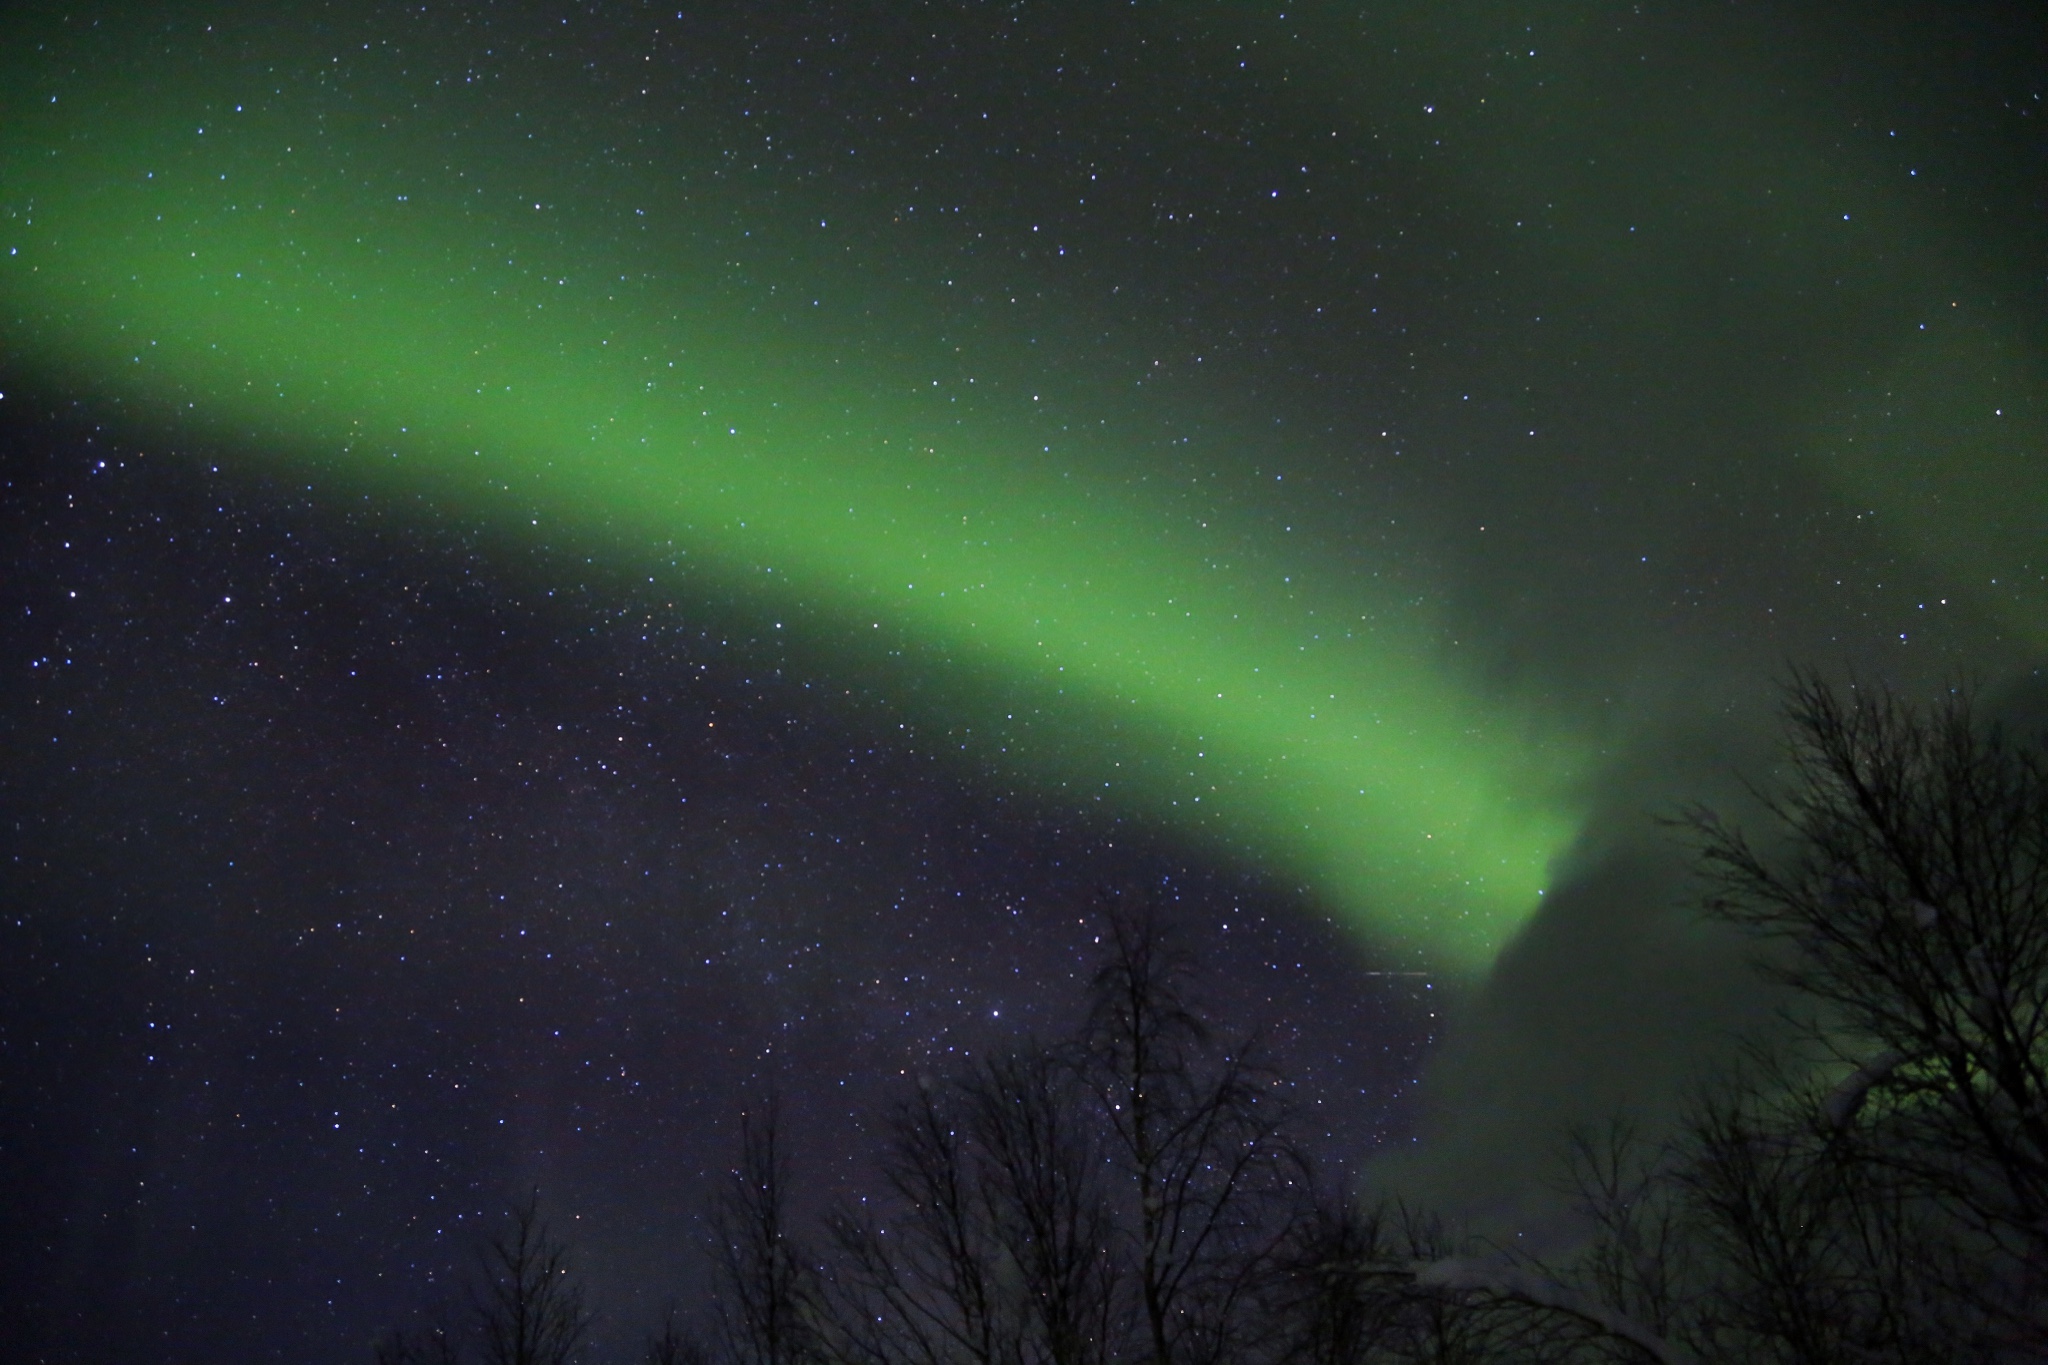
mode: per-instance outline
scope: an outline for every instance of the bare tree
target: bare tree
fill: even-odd
[[[480,1286],[474,1299],[481,1353],[488,1365],[563,1365],[573,1360],[592,1322],[581,1287],[571,1278],[568,1249],[552,1237],[539,1212],[538,1192],[534,1191],[509,1209],[509,1226],[490,1239],[480,1254]]]
[[[1789,784],[1763,798],[1778,836],[1762,849],[1702,808],[1686,816],[1712,884],[1708,913],[1764,940],[1763,969],[1789,988],[1790,1044],[1752,1047],[1746,1064],[1701,1090],[1673,1143],[1647,1152],[1623,1129],[1575,1143],[1576,1188],[1595,1237],[1561,1269],[1503,1253],[1467,1250],[1416,1266],[1415,1285],[1458,1309],[1427,1334],[1446,1350],[1601,1359],[1741,1361],[1745,1365],[1863,1365],[1867,1362],[1988,1362],[2038,1358],[2045,1343],[2041,1270],[2048,1261],[2048,1107],[2048,877],[2048,772],[2039,756],[1978,721],[1964,692],[1918,708],[1879,688],[1840,692],[1805,674],[1788,689]]]
[[[1144,1335],[1143,1355],[1155,1365],[1202,1365],[1250,1353],[1245,1335],[1254,1288],[1285,1228],[1277,1198],[1285,1189],[1277,1077],[1247,1059],[1250,1042],[1231,1050],[1214,1046],[1208,1027],[1185,998],[1189,959],[1171,943],[1154,904],[1111,896],[1104,912],[1107,960],[1095,978],[1093,1007],[1084,1035],[1085,1063],[1131,1203],[1132,1276]]]
[[[1406,1259],[1390,1243],[1386,1207],[1363,1208],[1342,1186],[1311,1201],[1294,1222],[1275,1259],[1275,1273],[1265,1287],[1265,1318],[1283,1338],[1277,1356],[1291,1365],[1361,1365],[1386,1358],[1397,1342],[1410,1277]]]
[[[1764,968],[1794,991],[1793,1022],[1813,1074],[1837,1078],[1811,1095],[1785,1085],[1773,1097],[1799,1097],[1797,1112],[1767,1105],[1708,1117],[1703,1134],[1724,1212],[1747,1198],[1759,1208],[1808,1188],[1835,1208],[1854,1197],[1855,1219],[1923,1240],[1936,1228],[1961,1262],[1953,1293],[1999,1324],[2009,1346],[2039,1351],[2048,1340],[2048,974],[2048,770],[2038,745],[2020,746],[1976,714],[1967,691],[1953,690],[1929,706],[1914,706],[1881,687],[1838,690],[1806,673],[1788,689],[1790,784],[1764,801],[1783,841],[1783,853],[1765,851],[1703,809],[1688,817],[1713,885],[1709,912],[1772,943]],[[1799,1154],[1795,1172],[1750,1171],[1743,1161],[1778,1161],[1784,1149]]]
[[[1588,1303],[1559,1282],[1499,1253],[1449,1236],[1439,1218],[1400,1204],[1363,1208],[1340,1195],[1321,1200],[1297,1222],[1282,1256],[1277,1313],[1266,1325],[1279,1339],[1278,1360],[1305,1365],[1535,1365],[1607,1358],[1598,1349],[1608,1333],[1585,1313]]]
[[[1695,1294],[1692,1335],[1712,1357],[1809,1365],[1888,1360],[1928,1363],[1982,1361],[1996,1357],[1981,1317],[1951,1291],[1972,1259],[1937,1206],[1844,1149],[1829,1125],[1819,1121],[1816,1086],[1751,1080],[1722,1086],[1699,1101],[1688,1123],[1686,1160],[1674,1173],[1695,1258],[1711,1272]]]
[[[672,1303],[664,1314],[661,1330],[647,1338],[642,1358],[645,1365],[709,1365],[709,1356],[698,1339],[686,1331],[679,1320],[676,1308]]]
[[[712,1203],[710,1220],[716,1289],[714,1298],[724,1356],[735,1365],[806,1365],[821,1358],[821,1297],[816,1265],[790,1228],[788,1159],[782,1145],[779,1103],[771,1096],[756,1113],[742,1116],[740,1161]]]
[[[1653,1355],[1698,1354],[1674,1344],[1690,1330],[1690,1296],[1699,1279],[1699,1263],[1690,1226],[1672,1193],[1680,1149],[1672,1142],[1649,1144],[1632,1123],[1617,1117],[1603,1130],[1578,1129],[1569,1134],[1566,1190],[1593,1232],[1589,1241],[1562,1276],[1610,1314],[1610,1325],[1628,1324],[1625,1335]]]
[[[829,1222],[843,1261],[838,1283],[845,1311],[839,1318],[849,1354],[877,1363],[903,1361],[918,1365],[994,1365],[1019,1359],[1021,1326],[1014,1293],[1002,1281],[1002,1255],[979,1166],[970,1153],[950,1087],[927,1082],[896,1111],[882,1169],[891,1197],[886,1218],[841,1210]]]
[[[1516,1250],[1449,1234],[1439,1217],[1400,1204],[1371,1214],[1353,1312],[1371,1312],[1381,1350],[1368,1358],[1443,1365],[1506,1362],[1524,1365],[1606,1362],[1616,1365],[1692,1365],[1693,1354],[1648,1322],[1634,1316],[1603,1295],[1597,1282],[1601,1257],[1580,1258],[1580,1264],[1556,1267]]]
[[[1608,1204],[1608,1239],[1575,1280],[1495,1249],[1453,1244],[1438,1221],[1405,1209],[1364,1211],[1342,1196],[1315,1202],[1309,1164],[1284,1138],[1278,1077],[1239,1047],[1220,1046],[1184,989],[1190,968],[1149,905],[1111,905],[1089,1019],[1073,1045],[992,1052],[955,1078],[922,1080],[896,1111],[881,1162],[882,1196],[828,1217],[835,1260],[821,1267],[802,1251],[788,1228],[787,1175],[773,1109],[744,1129],[742,1162],[712,1211],[726,1357],[739,1365],[1103,1365],[1126,1360],[1162,1365],[1305,1365],[1676,1362],[1689,1358],[1616,1303],[1667,1305],[1671,1278],[1657,1269],[1668,1250],[1618,1163],[1587,1147],[1587,1175]]]
[[[1103,1154],[1076,1067],[1054,1050],[1029,1043],[985,1060],[965,1082],[970,1127],[982,1156],[980,1176],[994,1229],[1025,1298],[1022,1315],[1031,1330],[1032,1356],[1051,1365],[1098,1365],[1121,1354],[1120,1272],[1114,1253],[1114,1227],[1101,1176]]]
[[[414,1335],[401,1331],[393,1331],[379,1338],[375,1346],[374,1359],[377,1365],[456,1365],[461,1356],[455,1337],[443,1327],[436,1326]]]

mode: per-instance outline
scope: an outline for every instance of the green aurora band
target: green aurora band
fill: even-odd
[[[131,416],[251,450],[284,451],[361,493],[422,498],[450,514],[576,546],[629,572],[706,575],[735,587],[762,623],[805,624],[850,685],[884,676],[899,645],[947,663],[949,698],[932,706],[966,752],[1063,801],[1095,802],[1300,877],[1369,938],[1441,969],[1479,969],[1536,908],[1554,863],[1576,838],[1583,749],[1546,735],[1447,663],[1426,624],[1350,584],[1311,588],[1260,551],[1254,528],[1219,526],[1122,482],[1045,464],[1052,437],[1030,386],[987,384],[965,405],[956,389],[850,353],[819,328],[762,318],[619,232],[574,232],[545,200],[481,210],[476,193],[446,176],[399,194],[325,143],[325,164],[308,169],[317,132],[284,101],[238,119],[213,93],[122,92],[111,80],[46,106],[13,99],[0,153],[7,235],[0,247],[0,325],[18,364],[44,384],[118,404]]]

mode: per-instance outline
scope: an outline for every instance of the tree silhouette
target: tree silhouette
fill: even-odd
[[[842,1261],[840,1284],[851,1312],[844,1315],[848,1354],[873,1362],[903,1361],[916,1365],[996,1365],[1021,1358],[1021,1326],[1014,1295],[1003,1282],[1005,1267],[981,1165],[968,1146],[953,1088],[936,1083],[921,1085],[894,1113],[881,1163],[890,1214],[884,1219],[841,1211],[830,1220]]]
[[[454,1336],[444,1328],[435,1326],[415,1336],[402,1331],[392,1331],[379,1338],[374,1347],[375,1365],[455,1365],[460,1359],[460,1352]]]
[[[679,1320],[675,1305],[671,1304],[664,1315],[661,1331],[648,1336],[642,1358],[645,1365],[709,1365],[710,1356],[698,1339],[688,1333]]]
[[[567,1248],[553,1238],[539,1214],[538,1192],[534,1191],[511,1207],[508,1226],[490,1240],[480,1254],[480,1284],[475,1300],[480,1350],[486,1365],[564,1365],[575,1358],[592,1322],[581,1287],[571,1278]]]
[[[1051,1365],[1098,1365],[1118,1354],[1120,1267],[1116,1254],[1114,1224],[1102,1176],[1103,1150],[1089,1111],[1089,1097],[1071,1057],[1028,1041],[1012,1051],[996,1053],[977,1066],[963,1084],[969,1127],[983,1160],[979,1172],[994,1226],[1024,1299],[1021,1316],[1030,1324],[1037,1358]]]
[[[1784,849],[1764,850],[1704,809],[1688,815],[1713,886],[1708,912],[1765,940],[1764,970],[1791,988],[1797,1048],[1791,1057],[1761,1059],[1747,1091],[1703,1106],[1693,1188],[1716,1214],[1726,1245],[1758,1266],[1749,1279],[1758,1295],[1857,1269],[1849,1308],[1788,1307],[1776,1316],[1783,1334],[1858,1320],[1860,1337],[1918,1351],[1967,1338],[1970,1315],[2014,1350],[2048,1347],[2048,769],[2039,744],[2020,744],[1978,715],[1967,689],[1918,707],[1879,686],[1837,690],[1813,674],[1799,674],[1788,691],[1789,784],[1765,800]],[[1794,1241],[1829,1239],[1801,1262]]]
[[[741,1158],[713,1200],[710,1215],[715,1281],[715,1305],[724,1357],[738,1365],[806,1365],[823,1357],[823,1296],[815,1263],[790,1228],[788,1157],[783,1149],[779,1100],[771,1095],[756,1112],[741,1116]]]
[[[1130,1200],[1132,1271],[1144,1333],[1143,1355],[1155,1365],[1206,1365],[1231,1358],[1246,1347],[1243,1336],[1257,1283],[1285,1231],[1288,1149],[1280,1134],[1284,1112],[1278,1075],[1248,1059],[1252,1042],[1221,1049],[1185,994],[1191,962],[1170,936],[1156,904],[1148,897],[1111,895],[1105,903],[1105,960],[1093,983],[1093,1003],[1082,1041],[1083,1064],[1107,1132],[1107,1144]]]

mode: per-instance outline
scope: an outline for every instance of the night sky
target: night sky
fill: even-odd
[[[1169,905],[1217,1017],[1271,1037],[1331,1163],[1500,1229],[1541,1238],[1561,1126],[1623,1109],[1654,1122],[1772,1006],[1734,943],[1694,921],[1683,856],[1657,818],[1696,798],[1747,811],[1741,777],[1770,779],[1776,688],[1794,665],[1924,693],[1964,678],[2017,717],[2037,712],[2048,613],[2048,20],[2035,5],[1712,3],[384,4],[11,4],[0,21],[0,1357],[60,1360],[364,1360],[374,1332],[431,1309],[507,1197],[536,1186],[591,1277],[605,1347],[623,1346],[701,1279],[697,1209],[753,1098],[782,1095],[813,1207],[863,1186],[875,1117],[900,1088],[996,1038],[1069,1028],[1095,957],[1093,907],[1112,891]]]

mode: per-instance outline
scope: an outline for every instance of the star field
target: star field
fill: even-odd
[[[7,807],[17,813],[8,881],[9,1160],[71,1177],[39,1188],[9,1183],[19,1270],[36,1280],[27,1331],[64,1337],[80,1358],[210,1349],[341,1355],[466,1265],[466,1233],[512,1183],[539,1181],[594,1229],[584,1247],[612,1282],[622,1341],[695,1273],[695,1208],[739,1099],[770,1083],[788,1088],[830,1188],[859,1175],[858,1131],[886,1081],[941,1066],[992,1037],[1066,1028],[1088,968],[1093,927],[1077,912],[1100,886],[1168,877],[1220,957],[1260,969],[1213,985],[1237,1012],[1281,1025],[1333,1134],[1390,1133],[1431,1023],[1426,983],[1402,980],[1354,999],[1330,929],[1288,925],[1286,887],[1195,870],[1146,832],[966,782],[906,724],[802,701],[817,685],[778,662],[776,641],[684,626],[721,608],[653,600],[576,559],[536,557],[510,582],[456,535],[286,486],[234,482],[197,452],[151,454],[74,425],[11,427],[9,613],[25,674],[10,707]]]
[[[2024,699],[2048,639],[2043,23],[2024,6],[1319,4],[194,4],[15,5],[0,21],[0,1298],[0,1355],[76,1360],[365,1359],[371,1334],[437,1303],[506,1194],[538,1184],[572,1233],[603,1307],[599,1353],[624,1350],[699,1273],[697,1210],[747,1095],[784,1093],[816,1206],[860,1186],[877,1106],[991,1039],[1068,1028],[1096,947],[1088,909],[1109,888],[1143,888],[1174,906],[1218,1017],[1267,1031],[1335,1164],[1509,1222],[1539,1199],[1542,1134],[1631,1104],[1656,1119],[1741,1025],[1769,1017],[1732,944],[1699,926],[1659,815],[1693,798],[1729,804],[1774,762],[1773,685],[1790,662],[1927,690],[1969,675]]]

